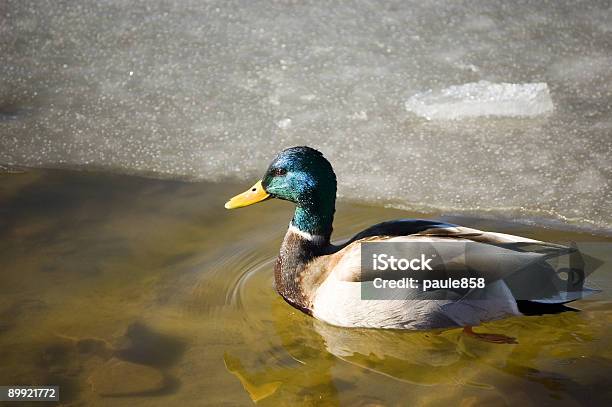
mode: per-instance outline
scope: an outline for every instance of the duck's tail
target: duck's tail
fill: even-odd
[[[545,255],[545,261],[538,262],[537,268],[528,271],[546,280],[547,289],[534,291],[527,296],[516,296],[519,311],[527,315],[534,315],[556,313],[577,310],[563,305],[602,291],[585,286],[586,277],[601,265],[600,261],[580,252],[574,242],[568,247],[558,250],[552,250]],[[566,255],[568,260],[563,259]],[[530,291],[528,287],[525,291]]]
[[[565,312],[575,312],[579,311],[578,309],[566,306],[565,304],[556,303],[554,304],[542,303],[533,301],[525,300],[518,300],[516,301],[519,311],[524,315],[529,315],[527,316],[536,315],[553,314],[557,314]]]

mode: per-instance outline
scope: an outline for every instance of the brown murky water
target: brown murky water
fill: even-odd
[[[61,386],[62,405],[112,406],[269,405],[423,406],[462,405],[562,405],[603,404],[612,401],[612,294],[612,250],[603,249],[595,255],[606,262],[591,278],[604,292],[573,304],[582,311],[544,316],[519,317],[488,324],[479,329],[516,336],[519,345],[492,345],[463,336],[458,329],[437,333],[339,329],[320,323],[288,306],[273,290],[271,269],[293,208],[288,203],[272,201],[234,212],[223,209],[224,200],[247,186],[168,181],[70,171],[33,171],[20,174],[0,174],[0,384],[55,384]],[[345,238],[371,224],[392,218],[424,216],[395,210],[340,203],[335,224],[336,238]],[[612,241],[603,237],[462,218],[462,224],[553,241]]]

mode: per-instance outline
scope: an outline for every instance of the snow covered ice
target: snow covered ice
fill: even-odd
[[[478,81],[480,82],[448,87],[438,92],[430,91],[419,93],[409,98],[405,103],[406,109],[428,119],[458,119],[466,117],[491,116],[530,117],[548,113],[553,110],[553,104],[549,92],[547,84],[543,83],[512,84],[508,83],[493,83],[486,81]]]
[[[421,210],[435,210],[553,221],[612,233],[612,11],[610,1],[507,2],[502,0],[368,1],[307,2],[284,0],[269,2],[246,1],[84,0],[75,3],[49,0],[4,0],[0,6],[0,165],[91,167],[110,171],[212,181],[234,177],[248,183],[260,177],[274,155],[283,147],[307,144],[322,150],[335,166],[341,197]],[[435,92],[485,80],[495,84],[547,84],[555,110],[529,117],[467,117],[461,120],[428,120],[406,111],[406,99],[430,89]],[[546,106],[537,97],[535,106]]]

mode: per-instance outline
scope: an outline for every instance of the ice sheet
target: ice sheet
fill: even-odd
[[[488,81],[480,81],[475,83],[451,86],[440,91],[428,91],[414,95],[407,100],[405,104],[406,109],[428,119],[459,119],[467,117],[491,116],[508,117],[531,117],[553,112],[553,106],[548,87],[546,83],[528,83],[522,84],[500,83],[492,83]]]
[[[79,2],[4,0],[0,6],[0,164],[100,168],[112,171],[178,178],[217,180],[237,177],[247,183],[259,178],[275,154],[283,147],[305,144],[321,149],[335,165],[341,197],[395,206],[554,220],[589,228],[612,230],[612,15],[610,2],[538,1],[358,1],[352,2],[240,1],[84,0]],[[494,83],[547,83],[555,106],[551,113],[528,118],[475,117],[451,121],[427,120],[405,111],[405,99],[429,89],[439,90],[484,80]]]

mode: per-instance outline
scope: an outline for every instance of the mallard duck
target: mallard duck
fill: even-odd
[[[240,208],[273,198],[289,201],[295,204],[295,212],[282,243],[274,271],[274,284],[277,291],[290,305],[320,320],[336,326],[399,329],[430,329],[463,327],[465,333],[490,342],[515,343],[514,339],[503,335],[474,333],[472,327],[481,323],[506,317],[522,315],[520,303],[506,283],[514,276],[498,272],[499,250],[511,251],[517,255],[519,264],[523,259],[538,266],[530,269],[534,282],[546,282],[556,271],[543,261],[557,254],[572,252],[568,247],[501,233],[487,232],[434,220],[418,219],[404,219],[384,222],[370,227],[341,244],[335,245],[330,241],[335,210],[337,182],[332,166],[323,154],[312,148],[303,146],[285,149],[272,161],[263,178],[246,191],[230,199],[224,206],[228,209]],[[372,277],[361,270],[361,245],[365,242],[475,242],[492,249],[491,270],[481,269],[479,273],[487,277],[487,287],[458,295],[439,297],[440,291],[432,292],[433,297],[403,298],[388,300],[362,300],[361,284]],[[523,302],[544,307],[553,307],[582,297],[591,292],[581,286],[576,290],[549,293],[546,298]]]

